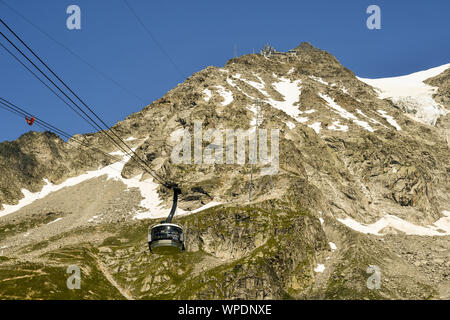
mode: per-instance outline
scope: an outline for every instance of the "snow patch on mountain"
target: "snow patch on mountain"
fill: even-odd
[[[212,94],[211,90],[210,90],[206,88],[206,89],[203,90],[203,94],[205,95],[204,99],[207,103],[209,101],[212,96]]]
[[[309,78],[313,79],[313,80],[328,86],[330,84],[322,79],[322,78],[314,76],[309,76]]]
[[[191,211],[187,211],[181,210],[186,214],[193,213],[197,213],[207,209],[221,205],[223,203],[216,201],[211,201],[203,206]]]
[[[284,123],[290,128],[288,129],[292,129],[291,130],[295,128],[297,126],[292,122],[288,121]]]
[[[261,77],[255,74],[254,75],[259,81],[259,82],[248,80],[244,78],[243,78],[241,74],[238,73],[233,76],[251,86],[266,96],[269,96],[265,89],[265,84]]]
[[[330,130],[346,132],[348,131],[348,126],[346,125],[341,125],[339,120],[332,122],[332,125],[331,125],[327,127],[329,131]]]
[[[399,130],[400,132],[401,128],[392,116],[388,115],[386,111],[382,110],[377,110],[381,117],[385,118],[388,123],[395,127],[398,132]]]
[[[39,199],[41,199],[45,197],[51,193],[55,192],[64,188],[74,186],[85,181],[105,175],[107,175],[108,179],[114,178],[115,179],[123,179],[120,174],[125,163],[119,162],[113,164],[99,169],[94,171],[90,171],[84,174],[74,177],[68,179],[62,183],[57,185],[50,182],[46,179],[44,179],[45,184],[41,191],[33,193],[26,189],[21,190],[24,196],[16,205],[4,205],[4,209],[0,211],[0,217],[10,214],[17,211]],[[121,154],[118,151],[117,155]]]
[[[353,119],[351,120],[359,126],[370,132],[374,132],[375,131],[366,121],[355,119]]]
[[[349,217],[344,219],[338,218],[339,221],[354,230],[362,233],[380,236],[384,235],[381,231],[387,227],[393,228],[408,235],[435,236],[445,236],[450,235],[450,211],[443,211],[444,216],[438,220],[431,226],[419,226],[393,215],[386,215],[373,224],[363,224]]]
[[[225,106],[229,104],[233,101],[233,96],[232,92],[228,90],[222,86],[221,85],[217,85],[216,88],[218,89],[218,93],[220,94],[223,99],[222,106]]]
[[[368,131],[372,132],[376,131],[365,121],[359,120],[356,116],[346,110],[339,105],[330,97],[324,94],[320,93],[319,92],[320,97],[326,101],[328,106],[333,111],[345,119],[350,120],[359,126],[363,128]]]
[[[289,79],[281,77],[279,82],[272,83],[273,87],[284,97],[284,101],[279,101],[269,98],[268,101],[273,107],[284,112],[293,118],[300,122],[299,120],[301,112],[296,104],[298,103],[301,92],[301,80],[296,80],[291,82]]]
[[[275,108],[282,111],[296,120],[301,123],[306,122],[309,118],[299,117],[303,112],[299,110],[298,106],[297,106],[301,92],[301,80],[292,81],[283,77],[277,77],[278,81],[271,84],[275,90],[279,92],[283,97],[283,101],[279,101],[272,98],[266,91],[266,85],[263,79],[259,75],[255,74],[254,75],[258,80],[260,82],[251,81],[243,78],[241,74],[235,74],[234,77],[246,83],[254,88],[268,98],[263,100]],[[246,93],[235,84],[232,79],[227,78],[227,82],[238,89],[252,99],[256,99]]]
[[[320,133],[321,127],[321,122],[316,122],[310,125],[307,126],[312,129],[318,134]]]
[[[17,205],[4,205],[4,209],[0,211],[0,217],[13,213],[31,204],[35,201],[43,198],[52,193],[67,187],[71,187],[92,179],[106,176],[107,180],[112,179],[116,181],[120,181],[125,184],[128,188],[138,188],[143,198],[139,205],[144,209],[137,212],[135,216],[136,219],[153,218],[159,218],[167,216],[171,208],[165,208],[161,205],[162,201],[159,197],[157,190],[159,185],[153,181],[153,177],[142,181],[143,174],[137,176],[129,179],[123,178],[121,173],[125,164],[129,157],[122,152],[118,151],[110,153],[118,156],[122,156],[123,160],[93,171],[89,171],[79,176],[70,178],[60,184],[56,185],[44,179],[45,184],[41,191],[33,193],[25,189],[21,189],[24,196]],[[191,212],[178,209],[176,214],[187,214],[197,212],[218,204],[217,202],[210,203]],[[59,221],[58,219],[52,222]]]
[[[314,270],[316,273],[323,273],[325,269],[325,268],[324,264],[318,264]]]
[[[62,220],[62,218],[58,218],[46,224],[48,225],[52,224],[61,220]]]
[[[330,247],[332,251],[338,250],[337,249],[337,245],[336,247],[335,243],[331,242],[329,242]]]
[[[369,121],[375,124],[385,127],[387,129],[389,128],[380,122],[370,117],[363,113],[360,109],[356,109],[357,113],[368,119],[369,119]]]

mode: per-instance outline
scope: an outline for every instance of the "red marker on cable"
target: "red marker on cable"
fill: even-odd
[[[35,117],[32,117],[31,119],[27,117],[25,117],[26,120],[29,126],[33,125],[34,121],[35,121]]]

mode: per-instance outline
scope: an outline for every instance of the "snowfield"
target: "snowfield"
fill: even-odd
[[[84,174],[74,177],[68,179],[62,183],[57,185],[51,183],[46,179],[44,179],[45,184],[40,192],[33,193],[26,189],[21,190],[24,196],[17,205],[4,205],[4,209],[0,211],[0,217],[10,214],[17,211],[39,199],[41,199],[45,197],[51,193],[55,192],[64,188],[74,186],[90,179],[99,177],[105,175],[107,175],[109,179],[113,178],[118,180],[121,175],[120,173],[124,165],[123,163],[119,162],[108,166],[104,167],[94,171],[90,171]],[[118,155],[122,153],[118,152],[113,155]]]
[[[112,179],[116,181],[120,181],[125,184],[128,188],[138,188],[143,198],[140,204],[143,210],[137,212],[134,218],[138,219],[155,218],[160,218],[165,217],[170,213],[170,208],[166,208],[162,206],[162,202],[157,191],[159,185],[153,181],[153,177],[142,181],[142,174],[132,178],[128,179],[123,178],[121,173],[128,157],[123,152],[117,151],[109,154],[123,157],[123,161],[112,164],[94,171],[89,171],[84,174],[74,177],[68,179],[62,183],[57,185],[51,183],[46,179],[44,179],[45,184],[40,192],[33,193],[25,189],[21,189],[24,196],[17,205],[4,205],[4,209],[0,211],[0,217],[13,213],[31,204],[35,201],[43,198],[52,193],[67,187],[71,187],[88,180],[101,177],[106,175],[108,180]],[[185,211],[181,209],[177,209],[177,215],[182,215],[195,213],[220,204],[219,202],[210,202],[202,207],[192,211]],[[50,223],[53,223],[63,219],[59,218]]]
[[[263,79],[257,74],[252,74],[259,81],[252,81],[245,78],[241,74],[237,73],[227,78],[227,83],[241,92],[253,100],[257,99],[251,96],[242,90],[235,81],[239,80],[251,86],[267,98],[263,100],[273,107],[283,112],[300,123],[306,123],[310,119],[304,116],[318,111],[314,109],[303,111],[299,110],[298,106],[302,88],[301,84],[302,80],[291,80],[287,78],[273,75],[277,80],[270,85],[283,97],[282,101],[275,100],[269,94],[266,89],[266,85]],[[326,102],[326,106],[332,111],[344,119],[352,122],[367,131],[372,132],[377,131],[369,123],[379,125],[389,129],[389,127],[374,119],[364,114],[361,110],[357,109],[358,115],[363,117],[363,119],[358,118],[358,116],[348,111],[336,103],[334,99],[323,93],[318,94]],[[389,124],[397,130],[401,130],[401,128],[393,117],[383,110],[378,110],[379,116],[386,119]],[[349,130],[349,126],[339,123],[339,121],[335,121],[325,129],[345,132]],[[317,121],[307,125],[319,134],[321,130],[321,123]],[[325,81],[318,77],[312,76],[308,76],[313,80],[326,85],[330,85]],[[224,105],[232,101],[232,97],[227,97],[222,93],[225,100]],[[347,88],[340,88],[344,93],[349,94]],[[295,126],[289,122],[288,127],[292,130]]]
[[[435,92],[435,88],[424,83],[423,81],[429,78],[435,77],[449,68],[450,64],[446,64],[441,66],[403,76],[377,79],[357,78],[361,81],[377,89],[376,91],[379,93],[379,98],[384,99],[386,98],[391,100],[401,108],[414,119],[423,123],[429,124],[434,126],[437,120],[441,115],[445,115],[448,111],[436,103],[432,97]]]

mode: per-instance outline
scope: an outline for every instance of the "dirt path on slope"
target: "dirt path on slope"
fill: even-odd
[[[96,262],[99,269],[104,275],[105,277],[110,283],[112,285],[122,294],[122,296],[128,300],[135,300],[128,290],[126,290],[119,285],[115,280],[114,278],[109,272],[107,268],[98,258],[95,254],[91,253],[88,254],[96,261]]]

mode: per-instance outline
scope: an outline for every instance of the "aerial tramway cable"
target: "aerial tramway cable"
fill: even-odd
[[[57,97],[70,108],[79,116],[84,120],[90,124],[94,129],[95,130],[99,130],[92,124],[81,114],[71,105],[65,100],[53,89],[44,81],[32,70],[24,63],[12,52],[5,46],[1,43],[0,42],[0,46],[8,53],[18,62],[26,69],[38,80],[45,86]]]
[[[141,103],[145,103],[143,99],[135,93],[129,90],[116,80],[106,73],[98,69],[93,65],[82,57],[76,53],[71,49],[55,38],[50,34],[43,29],[25,16],[20,12],[4,1],[0,0],[0,4],[1,3],[25,21],[58,45],[63,48],[73,56],[96,72],[104,78],[108,80],[128,94],[128,95],[133,97],[140,101]]]
[[[84,117],[56,92],[47,84],[35,73],[18,58],[18,57],[2,44],[0,42],[0,46],[1,46],[14,58],[25,68],[37,79],[45,86],[57,97],[70,108],[94,128],[94,130],[99,130],[93,124],[88,121]],[[51,130],[49,131],[55,131],[55,128],[57,132],[57,133],[69,139],[71,136],[58,131],[58,130],[60,130],[54,127],[49,129]],[[138,166],[145,171],[148,171],[138,162],[137,161]],[[4,99],[1,99],[8,103],[12,105],[13,104],[9,102]],[[128,156],[132,157],[128,154]]]
[[[164,179],[151,169],[147,163],[143,160],[117,135],[115,131],[106,124],[85,102],[22,40],[0,17],[0,22],[13,34],[15,38],[19,40],[47,70],[93,115],[96,119],[100,121],[104,128],[99,124],[43,71],[21,50],[3,33],[0,30],[0,35],[4,38],[30,63],[79,110],[92,122],[90,122],[82,116],[84,120],[93,125],[104,134],[118,147],[137,163],[145,171],[167,188],[173,189],[174,194],[172,208],[166,220],[159,224],[148,229],[148,243],[150,251],[162,254],[169,254],[185,250],[183,228],[171,222],[177,208],[178,194],[182,192],[176,183]],[[13,55],[18,61],[30,71],[18,58]],[[108,131],[116,137],[118,141],[111,136]],[[6,47],[2,45],[7,51],[9,51]],[[123,147],[124,145],[129,151]],[[134,157],[130,154],[130,150]]]
[[[140,24],[156,45],[158,48],[166,57],[178,73],[184,78],[187,78],[178,66],[159,42],[154,35],[150,30],[144,23],[141,18],[137,15],[136,11],[134,10],[127,0],[124,0],[125,5],[126,5],[139,24]]]
[[[102,154],[108,158],[112,159],[115,163],[119,162],[125,165],[126,161],[116,157],[98,148],[91,146],[87,142],[83,142],[75,138],[70,134],[56,127],[36,116],[35,116],[36,125],[45,131],[49,131],[59,135],[69,140],[78,144],[83,147]],[[24,109],[3,98],[0,97],[0,108],[1,108],[16,115],[21,118],[31,116],[31,113]],[[111,168],[114,170],[119,172],[121,171]],[[143,183],[149,183],[144,181],[140,181]],[[81,147],[75,147],[79,149]],[[135,179],[134,177],[129,179]]]
[[[125,164],[127,162],[123,160],[107,153],[99,148],[93,147],[86,142],[83,142],[75,138],[70,134],[56,127],[36,116],[32,116],[31,113],[5,99],[0,97],[0,108],[10,112],[22,118],[30,116],[35,118],[36,124],[45,131],[53,132],[61,136],[86,148],[102,154],[108,158],[112,159],[113,161],[118,162]],[[148,182],[142,181],[146,184]]]
[[[112,129],[108,127],[104,121],[73,91],[31,48],[16,34],[9,27],[0,17],[0,23],[6,26],[15,37],[41,62],[63,85],[106,127],[123,145],[131,151],[135,157],[137,159],[149,169],[143,169],[167,188],[172,188],[177,185],[175,183],[166,181],[152,170],[145,161],[142,160]],[[97,127],[96,130],[99,130],[105,134],[111,141],[131,158],[134,157],[121,145],[103,128],[76,103],[52,80],[29,58],[5,35],[1,31],[0,34],[26,59],[49,81],[93,123]]]

